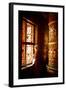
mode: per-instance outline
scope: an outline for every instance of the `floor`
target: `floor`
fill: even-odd
[[[47,69],[47,67],[43,67],[42,65],[38,66],[38,68],[34,65],[32,66],[22,70],[20,70],[19,75],[19,79],[30,78],[39,78],[52,77],[58,77],[58,76],[57,72],[51,69]]]

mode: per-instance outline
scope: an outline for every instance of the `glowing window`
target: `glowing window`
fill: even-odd
[[[34,47],[37,43],[37,26],[33,23],[32,22],[27,20],[28,19],[24,19],[22,22],[22,59],[21,63],[22,67],[24,67],[33,63],[34,65],[34,60],[33,62],[34,59],[34,55],[35,57],[34,53],[35,55],[34,48]]]

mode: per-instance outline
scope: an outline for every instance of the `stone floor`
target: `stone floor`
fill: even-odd
[[[35,65],[32,66],[27,68],[19,71],[19,79],[30,78],[39,78],[52,77],[58,77],[58,76],[57,72],[51,69],[47,69],[46,67],[41,66],[38,68],[37,69]]]

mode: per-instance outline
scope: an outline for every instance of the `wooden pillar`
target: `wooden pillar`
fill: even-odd
[[[58,70],[58,14],[56,13],[51,13],[53,14],[49,14],[49,24],[48,22],[49,29],[49,37],[48,50],[48,65],[49,69],[50,69],[55,73],[57,74]]]

